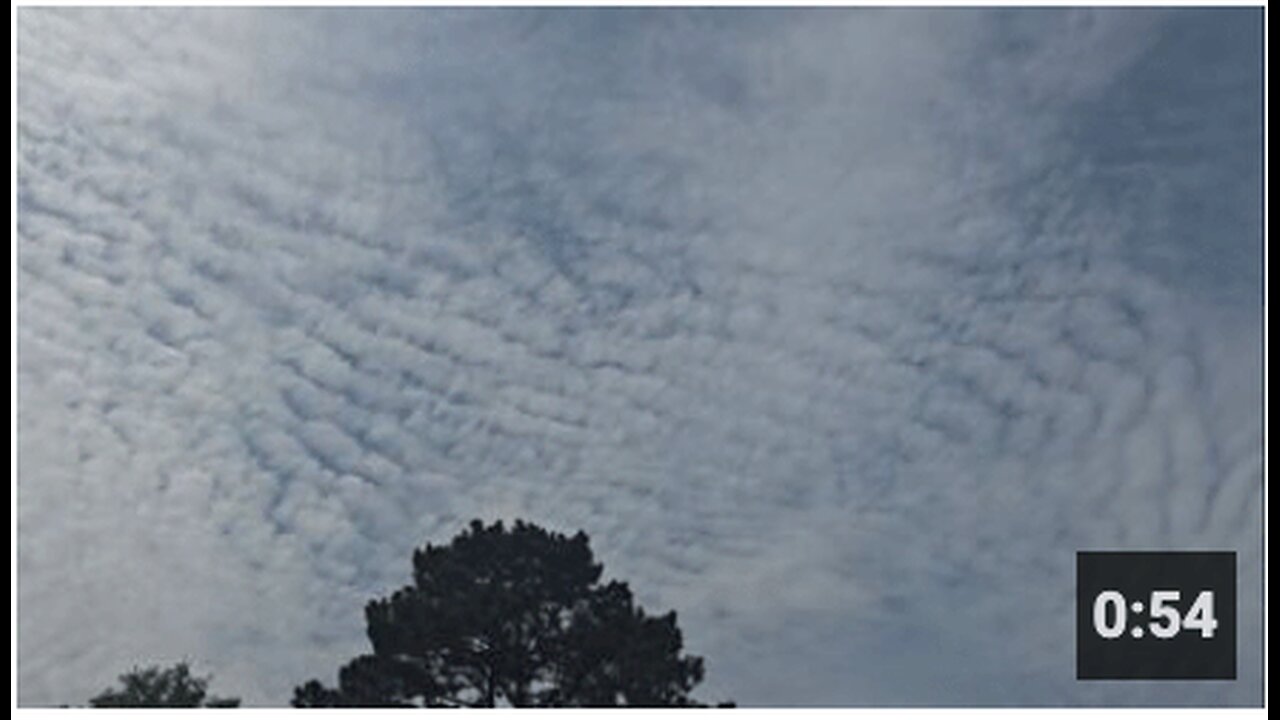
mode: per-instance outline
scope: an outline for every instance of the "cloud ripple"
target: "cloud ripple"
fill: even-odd
[[[22,10],[18,11],[19,689],[22,704],[81,702],[130,663],[193,656],[252,704],[282,704],[294,683],[331,671],[362,644],[361,603],[406,581],[410,548],[453,535],[469,517],[521,517],[590,534],[610,573],[632,580],[644,604],[680,609],[691,651],[710,657],[706,695],[756,704],[1258,703],[1261,690],[1260,13],[1251,11],[991,10]],[[1075,682],[1072,607],[1077,548],[1232,548],[1241,555],[1241,680],[1232,684]]]

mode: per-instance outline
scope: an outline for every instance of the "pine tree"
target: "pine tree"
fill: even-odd
[[[567,537],[518,520],[509,530],[500,521],[487,527],[477,519],[448,545],[424,547],[413,554],[413,584],[367,605],[365,613],[372,653],[355,658],[340,670],[337,688],[329,688],[314,680],[295,688],[294,707],[542,706],[697,705],[688,692],[703,679],[703,659],[682,654],[682,637],[673,611],[655,618],[636,605],[626,582],[600,583],[602,566],[595,561],[585,533]]]

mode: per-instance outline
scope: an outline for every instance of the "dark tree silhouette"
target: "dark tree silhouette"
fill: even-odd
[[[92,708],[167,707],[171,708],[218,707],[228,708],[240,706],[239,698],[220,698],[207,696],[207,689],[210,678],[193,676],[187,663],[183,662],[169,668],[151,667],[134,669],[118,677],[121,689],[109,688],[88,701]]]
[[[654,706],[697,705],[688,692],[703,679],[703,659],[681,654],[682,639],[674,611],[654,618],[637,606],[625,582],[600,583],[602,566],[595,562],[585,533],[568,537],[518,520],[509,530],[500,521],[487,527],[477,519],[448,545],[426,547],[413,553],[414,584],[366,605],[367,634],[374,652],[356,658],[340,670],[337,689],[313,680],[295,689],[294,707],[599,706],[626,705]]]

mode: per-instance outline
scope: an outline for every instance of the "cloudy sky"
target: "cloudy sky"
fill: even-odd
[[[628,580],[650,610],[678,609],[689,651],[707,657],[709,676],[697,695],[752,705],[1259,703],[1261,699],[1261,10],[458,10],[54,9],[17,10],[19,702],[31,705],[83,702],[133,664],[191,659],[221,693],[272,706],[364,649],[362,603],[408,582],[411,548],[452,537],[469,518],[516,518],[589,533],[608,575]],[[1240,678],[1237,682],[1077,683],[1074,662],[1074,554],[1080,549],[1228,549],[1240,553]]]

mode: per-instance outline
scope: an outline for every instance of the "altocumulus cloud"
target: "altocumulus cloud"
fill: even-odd
[[[363,646],[360,604],[406,581],[411,547],[451,536],[468,517],[518,517],[589,532],[610,574],[631,580],[646,606],[680,609],[690,651],[710,658],[703,696],[756,704],[1259,703],[1261,692],[1261,10],[324,10],[18,9],[18,700],[27,705],[81,702],[132,663],[195,658],[250,704],[282,704],[298,681],[323,676]],[[1241,570],[1239,682],[1080,684],[1074,680],[1074,553],[1078,548],[1236,549]]]

